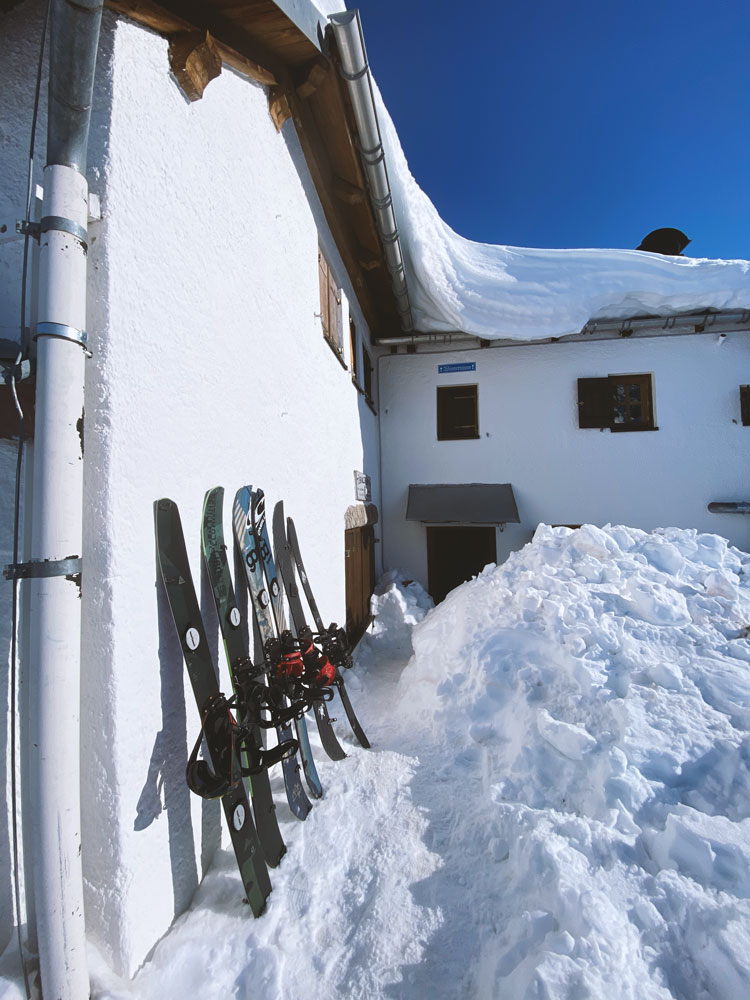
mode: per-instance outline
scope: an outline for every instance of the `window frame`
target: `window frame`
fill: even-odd
[[[323,335],[326,342],[344,368],[348,370],[346,365],[343,333],[342,326],[342,298],[341,289],[336,281],[329,263],[320,245],[318,251],[319,290],[320,302],[320,316]]]
[[[653,377],[652,373],[622,373],[599,377],[586,377],[577,379],[578,429],[608,429],[614,433],[623,433],[659,430],[655,420]],[[641,408],[640,418],[628,419],[637,406]],[[633,398],[633,386],[639,386],[638,398]],[[625,420],[617,420],[618,411],[624,411]],[[622,394],[617,393],[622,386]]]
[[[437,441],[457,441],[476,440],[480,439],[478,405],[478,383],[456,385],[438,385],[436,397],[436,418]],[[455,420],[450,421],[446,410],[450,394],[461,390],[473,390],[473,422],[469,424],[457,424]],[[457,429],[471,429],[473,433],[456,433]],[[465,398],[469,398],[471,394],[466,394]],[[455,402],[455,397],[450,401]]]
[[[750,385],[739,385],[740,403],[741,425],[744,426],[750,426]]]

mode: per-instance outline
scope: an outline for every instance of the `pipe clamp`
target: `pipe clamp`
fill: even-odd
[[[88,234],[86,229],[75,221],[68,218],[54,215],[50,215],[42,218],[39,223],[40,229],[40,235],[50,231],[56,231],[68,233],[80,241],[83,246],[84,250],[88,250]]]
[[[41,322],[36,324],[36,333],[33,339],[36,340],[40,337],[45,336],[53,337],[72,341],[84,347],[88,339],[86,332],[64,324],[49,322]]]
[[[80,577],[82,570],[82,561],[80,557],[69,557],[59,560],[31,560],[25,563],[12,563],[4,567],[3,576],[8,580],[12,580],[39,578],[47,578],[61,576],[72,578]]]

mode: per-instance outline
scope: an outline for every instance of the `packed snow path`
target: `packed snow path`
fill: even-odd
[[[468,998],[515,1000],[737,1000],[750,994],[750,559],[716,536],[673,528],[650,533],[622,527],[540,528],[530,545],[451,593],[433,612],[420,588],[390,575],[378,590],[374,631],[363,642],[347,686],[374,747],[368,752],[354,745],[342,720],[336,727],[350,757],[336,764],[316,754],[326,793],[304,824],[291,819],[277,784],[278,811],[289,852],[272,876],[274,890],[261,920],[250,918],[231,853],[222,850],[198,891],[191,910],[179,918],[132,983],[119,981],[92,947],[95,1000],[167,1000],[171,998],[287,1000],[410,1000]],[[22,989],[8,984],[4,997],[22,998]]]

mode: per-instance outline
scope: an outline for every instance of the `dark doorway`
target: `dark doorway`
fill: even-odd
[[[478,573],[489,563],[495,563],[497,558],[496,541],[496,530],[494,526],[481,527],[467,526],[427,527],[428,579],[429,592],[436,603],[442,601],[449,591]]]
[[[370,622],[370,600],[375,584],[374,528],[372,524],[345,530],[345,581],[346,603],[346,630],[350,642],[355,643],[359,640]]]

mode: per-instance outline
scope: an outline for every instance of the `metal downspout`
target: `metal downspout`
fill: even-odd
[[[83,906],[80,818],[80,637],[81,625],[80,564],[82,533],[83,423],[86,310],[88,191],[85,170],[94,76],[102,10],[101,0],[52,0],[50,15],[49,111],[40,243],[39,296],[37,314],[37,387],[32,501],[31,595],[30,708],[38,737],[30,751],[34,888],[42,993],[47,1000],[79,1000],[90,995]]]
[[[378,231],[383,246],[403,331],[409,332],[414,328],[409,299],[399,235],[385,160],[385,153],[378,123],[362,30],[358,11],[354,10],[331,15],[329,19],[336,39],[341,60],[341,72],[347,83],[359,135],[359,149],[368,185],[370,198]]]

